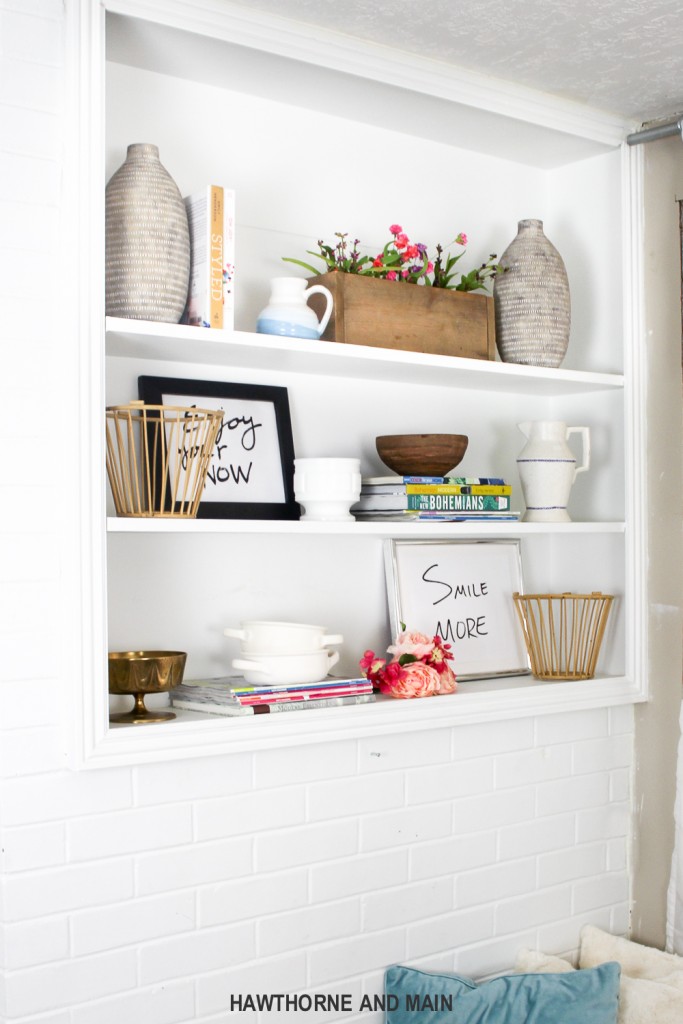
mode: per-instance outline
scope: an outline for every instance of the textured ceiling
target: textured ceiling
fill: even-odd
[[[683,0],[485,0],[477,5],[459,0],[430,0],[423,2],[401,0],[240,0],[235,4],[417,54],[542,90],[640,122],[662,118],[683,112]]]

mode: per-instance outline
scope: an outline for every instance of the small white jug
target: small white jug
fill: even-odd
[[[259,314],[256,327],[257,333],[287,337],[319,339],[324,331],[330,318],[333,307],[333,297],[329,289],[321,285],[314,285],[308,288],[306,280],[294,277],[280,277],[271,280],[271,296],[268,304]],[[322,318],[319,322],[315,313],[307,304],[308,297],[318,293],[326,296],[326,307]]]
[[[562,421],[525,421],[517,425],[528,441],[518,456],[517,462],[526,508],[523,520],[529,522],[571,522],[567,509],[570,491],[577,474],[587,470],[590,465],[590,435],[588,427],[569,427]],[[576,459],[567,442],[568,437],[574,433],[581,433],[583,449],[582,464],[577,467]]]

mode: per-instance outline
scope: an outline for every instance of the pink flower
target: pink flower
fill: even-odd
[[[398,235],[402,233],[403,229],[399,224],[394,224],[389,227],[390,233],[394,235]]]
[[[400,677],[387,683],[385,692],[389,692],[394,698],[411,698],[432,696],[440,693],[440,681],[439,674],[431,667],[421,662],[413,662],[403,667]]]
[[[434,648],[430,655],[425,660],[434,667],[440,673],[444,671],[448,668],[446,662],[454,657],[452,653],[450,644],[445,644],[443,640],[439,635],[434,636]]]
[[[396,235],[395,244],[397,249],[402,249],[409,245],[410,243],[409,237],[405,233],[400,233]]]
[[[407,247],[405,256],[410,259],[414,259],[419,255],[419,251],[417,245],[412,244]]]
[[[461,245],[467,245],[468,241],[467,235],[461,231],[455,239],[455,243]]]
[[[404,672],[404,667],[396,660],[395,660],[388,663],[382,675],[382,682],[386,685],[390,687],[397,684],[403,676]]]
[[[453,693],[457,691],[457,684],[455,675],[449,666],[444,664],[439,675],[440,693],[443,694]]]
[[[427,273],[431,273],[432,272],[434,268],[434,264],[430,261],[427,266]]]
[[[374,682],[377,680],[378,675],[386,665],[385,659],[377,658],[372,650],[367,650],[359,663],[360,667],[367,678]]]
[[[389,280],[393,281],[397,279],[397,275],[396,271],[389,271],[386,276],[386,279]]]
[[[404,629],[387,651],[394,656],[390,662],[377,658],[372,650],[366,650],[360,664],[365,676],[372,681],[374,689],[396,698],[410,698],[455,693],[457,689],[456,676],[447,662],[453,659],[451,648],[439,635],[430,637],[421,632]]]
[[[411,655],[419,660],[428,656],[434,651],[435,647],[434,639],[427,636],[421,632],[413,631],[406,631],[401,633],[397,636],[394,644],[388,648],[388,652],[394,654],[396,661],[404,654]]]

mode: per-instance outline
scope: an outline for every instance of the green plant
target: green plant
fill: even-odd
[[[399,224],[392,224],[389,229],[393,237],[375,257],[359,252],[360,239],[349,242],[347,233],[336,232],[335,236],[338,240],[334,246],[318,240],[318,252],[309,250],[307,254],[322,261],[327,270],[467,292],[486,288],[486,284],[505,268],[495,262],[497,255],[491,253],[489,260],[467,273],[456,271],[456,265],[466,252],[464,248],[468,240],[464,233],[459,233],[451,244],[463,247],[459,253],[447,253],[439,243],[436,247],[436,257],[432,262],[424,243],[412,243]],[[295,258],[283,257],[283,261],[298,265],[315,275],[321,272],[309,263]]]

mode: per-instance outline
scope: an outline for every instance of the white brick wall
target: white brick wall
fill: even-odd
[[[14,1024],[219,1024],[248,1024],[257,1015],[229,1013],[232,992],[348,992],[357,1009],[362,993],[380,992],[383,967],[398,960],[482,975],[509,967],[522,944],[558,951],[572,949],[584,921],[623,932],[628,928],[629,883],[628,850],[632,715],[629,708],[343,742],[328,745],[74,774],[65,769],[63,723],[69,712],[63,680],[68,677],[58,626],[64,556],[54,511],[70,486],[48,463],[31,473],[21,453],[0,486],[1,671],[0,686],[0,804],[2,883],[1,1016]],[[28,402],[42,402],[50,416],[57,386],[64,401],[75,397],[75,383],[60,371],[69,331],[60,331],[49,268],[58,258],[62,161],[62,5],[60,0],[0,0],[0,299],[3,357],[0,407],[13,413],[0,421],[0,438],[16,453],[19,415]],[[28,441],[40,454],[43,422],[30,428]],[[355,1013],[345,1020],[379,1021],[380,1013]]]

